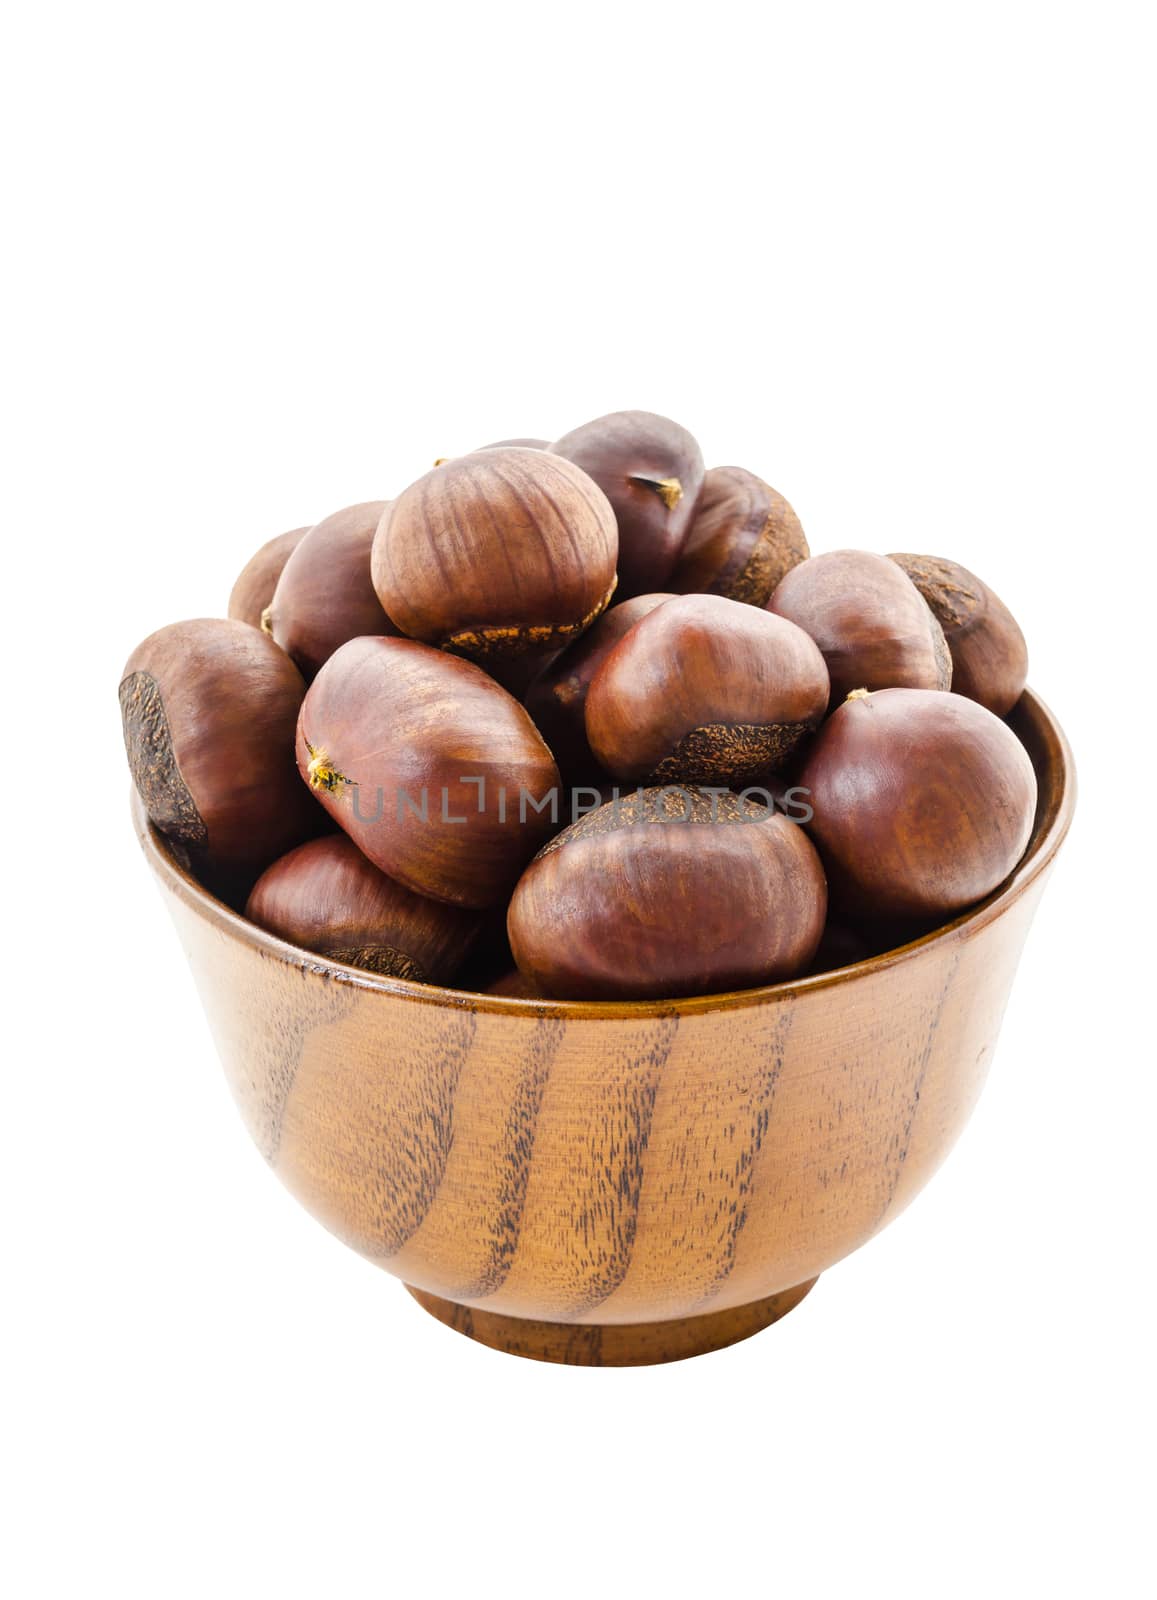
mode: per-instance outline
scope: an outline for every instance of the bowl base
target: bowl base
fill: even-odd
[[[726,1310],[674,1320],[632,1324],[595,1325],[541,1321],[505,1315],[455,1303],[406,1284],[407,1289],[419,1304],[439,1321],[474,1340],[507,1353],[541,1361],[590,1366],[632,1366],[665,1363],[708,1353],[752,1336],[787,1314],[800,1302],[818,1280],[814,1279],[756,1302]]]

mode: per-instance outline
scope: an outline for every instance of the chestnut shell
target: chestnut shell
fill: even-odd
[[[670,587],[668,580],[681,550],[697,506],[704,477],[703,459],[697,442],[687,430],[666,417],[632,409],[603,416],[569,432],[550,446],[552,452],[577,464],[596,481],[611,502],[619,529],[618,594],[620,600]]]
[[[890,556],[916,586],[941,625],[952,660],[952,690],[976,701],[1000,717],[1008,714],[1019,699],[1027,681],[1028,653],[1023,633],[1009,609],[985,583],[960,564],[940,557],[899,553]]]
[[[767,604],[767,609],[796,623],[814,639],[824,656],[830,675],[833,708],[853,689],[913,688],[948,689],[951,683],[951,659],[940,625],[916,588],[896,564],[884,556],[860,550],[841,550],[811,557],[786,573]]]
[[[143,641],[128,658],[119,688],[126,751],[134,781],[152,823],[182,850],[193,867],[243,872],[261,867],[321,829],[323,817],[299,782],[292,756],[295,723],[306,687],[297,668],[266,634],[237,619],[198,619],[163,627]]]
[[[763,607],[786,572],[808,558],[809,547],[798,517],[786,499],[753,473],[739,467],[725,466],[707,471],[695,515],[670,581],[677,593],[713,593],[758,607]]]
[[[664,602],[675,597],[669,594],[640,595],[609,608],[582,636],[542,670],[523,697],[525,705],[553,753],[563,775],[571,783],[602,774],[586,737],[585,706],[590,683],[606,656],[638,621]]]
[[[318,954],[385,975],[429,983],[448,983],[460,966],[478,930],[478,915],[415,894],[386,876],[370,863],[345,834],[339,833],[305,843],[278,860],[261,875],[248,898],[245,913],[250,920],[280,938]]]
[[[398,627],[411,637],[484,662],[551,654],[579,636],[607,605],[614,587],[618,543],[614,515],[605,495],[579,468],[547,452],[517,446],[482,450],[446,461],[403,491],[380,526],[372,549],[372,578],[381,603]]]
[[[229,618],[243,621],[254,627],[261,627],[263,616],[270,604],[282,571],[291,554],[311,528],[307,525],[279,535],[268,541],[252,556],[235,581],[228,601],[227,614]]]
[[[356,636],[393,634],[398,631],[382,608],[373,586],[370,570],[371,551],[377,528],[389,501],[373,501],[349,506],[323,519],[306,534],[286,562],[269,605],[265,626],[275,640],[293,659],[308,682],[337,648]]]
[[[832,714],[812,744],[799,776],[814,813],[806,828],[822,854],[836,910],[853,918],[927,925],[959,913],[994,890],[1013,870],[1028,844],[1036,806],[1036,779],[1029,755],[1006,724],[975,702],[951,693],[899,688],[852,696]]]
[[[408,639],[367,636],[347,643],[322,668],[302,703],[297,735],[298,768],[328,812],[379,869],[418,894],[477,909],[497,904],[507,895],[522,867],[553,828],[551,798],[560,803],[558,768],[524,708],[475,664]]]
[[[695,594],[671,599],[639,620],[599,664],[586,698],[586,735],[599,762],[616,780],[697,783],[742,787],[778,770],[823,716],[829,699],[829,676],[820,650],[804,631],[783,618],[720,596]]]
[[[818,946],[826,914],[826,888],[819,858],[803,831],[770,808],[727,793],[711,796],[698,789],[650,789],[610,804],[564,830],[542,850],[520,879],[507,913],[510,942],[520,972],[546,996],[572,1000],[652,999],[729,991],[790,978],[806,969]]]

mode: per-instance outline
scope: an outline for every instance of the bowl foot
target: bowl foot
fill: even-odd
[[[818,1281],[814,1279],[758,1301],[726,1310],[674,1320],[644,1323],[595,1325],[550,1322],[505,1315],[455,1303],[406,1284],[410,1294],[435,1318],[468,1337],[503,1352],[541,1361],[590,1366],[632,1366],[671,1362],[714,1351],[752,1336],[791,1311]]]

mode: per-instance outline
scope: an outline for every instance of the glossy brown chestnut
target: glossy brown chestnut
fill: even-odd
[[[326,518],[309,531],[285,563],[264,623],[274,639],[294,660],[308,682],[336,650],[353,637],[394,634],[398,631],[384,611],[373,588],[370,570],[371,550],[378,525],[390,502],[376,501],[350,506]]]
[[[502,902],[526,861],[549,833],[560,798],[558,773],[550,753],[523,707],[479,668],[469,662],[408,639],[366,636],[347,643],[321,669],[302,705],[296,738],[299,770],[331,815],[378,868],[413,891],[453,904],[481,909]]]
[[[184,850],[192,866],[229,870],[258,869],[320,830],[321,814],[301,785],[292,760],[293,731],[306,687],[297,668],[266,634],[237,619],[201,619],[169,625],[146,638],[129,657],[119,688],[125,743],[134,782],[153,825]]]
[[[769,610],[798,624],[814,639],[825,657],[831,679],[832,705],[838,705],[852,689],[899,687],[946,690],[951,685],[951,661],[940,625],[914,585],[888,557],[858,550],[842,550],[812,557],[790,570],[780,582],[767,605]]]
[[[670,587],[668,581],[694,516],[705,474],[699,445],[688,431],[669,419],[644,411],[623,411],[600,417],[570,432],[550,446],[551,451],[577,464],[601,486],[612,504],[619,529],[618,594],[620,600]]]
[[[762,608],[788,570],[809,558],[808,544],[797,515],[784,497],[752,473],[738,467],[719,467],[707,471],[696,512],[671,579],[671,586],[679,593],[715,593]]]
[[[444,983],[454,978],[479,928],[479,915],[420,896],[387,877],[368,861],[345,834],[340,833],[303,844],[277,861],[260,876],[249,897],[245,914],[251,921],[286,941],[313,952],[379,973],[425,983]]]
[[[586,736],[585,705],[590,682],[606,656],[639,620],[674,595],[654,594],[638,596],[610,608],[573,644],[537,676],[524,696],[524,703],[551,750],[565,779],[572,784],[599,773]]]
[[[411,637],[486,663],[554,653],[581,633],[607,605],[614,587],[617,538],[614,515],[605,495],[579,468],[544,451],[503,446],[455,458],[426,474],[397,498],[374,539],[372,580],[385,611]]]
[[[978,702],[998,716],[1006,716],[1021,696],[1027,680],[1028,658],[1026,641],[1013,615],[995,593],[970,571],[954,562],[939,557],[901,553],[890,556],[916,586],[941,625],[952,659],[952,690]]]
[[[277,536],[266,543],[254,554],[238,576],[230,595],[227,610],[228,617],[245,622],[254,627],[260,627],[263,615],[270,603],[283,568],[296,547],[310,530],[305,526]]]
[[[805,631],[777,615],[715,595],[684,595],[666,602],[638,621],[598,666],[586,698],[586,729],[590,747],[605,770],[618,780],[715,784],[739,788],[777,770],[824,715],[829,699],[828,675],[821,652]]]
[[[883,920],[942,921],[985,897],[1008,876],[1025,850],[1034,820],[1037,781],[1027,752],[1004,722],[976,703],[955,694],[896,688],[867,693],[856,691],[831,715],[810,749],[798,781],[809,790],[813,816],[807,828],[823,857],[837,912]]]
[[[508,933],[519,970],[545,994],[558,999],[651,999],[731,991],[789,978],[805,970],[818,945],[826,913],[826,891],[821,862],[803,830],[770,808],[723,791],[712,796],[696,788],[652,788],[611,803],[563,831],[542,850],[518,882],[508,913]]]

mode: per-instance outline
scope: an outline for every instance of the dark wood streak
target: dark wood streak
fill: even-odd
[[[454,1137],[454,1101],[458,1082],[475,1036],[478,1020],[471,1010],[462,1010],[446,1018],[445,1041],[433,1049],[411,1048],[398,1064],[388,1101],[380,1110],[391,1125],[390,1140],[375,1147],[390,1158],[375,1169],[380,1186],[375,1233],[383,1244],[372,1253],[378,1260],[395,1255],[418,1229],[433,1204],[445,1172]]]
[[[941,1020],[961,959],[961,952],[958,946],[952,956],[930,1020],[924,1044],[918,1060],[909,1109],[902,1127],[895,1136],[889,1151],[885,1179],[885,1197],[872,1231],[876,1231],[882,1225],[893,1203],[903,1167],[907,1157],[924,1084]]]
[[[553,1061],[566,1035],[566,1025],[560,1017],[543,1017],[536,1022],[518,1085],[508,1112],[501,1161],[498,1208],[488,1223],[489,1260],[474,1282],[457,1291],[461,1299],[479,1300],[495,1292],[505,1281],[517,1252],[527,1186],[532,1165],[538,1116]]]
[[[250,1130],[265,1160],[275,1167],[279,1157],[285,1109],[306,1049],[315,1032],[338,1024],[357,1008],[357,991],[328,969],[305,960],[298,969],[302,981],[300,999],[291,1007],[271,1007],[264,1015],[264,1025],[251,1030],[251,1044],[243,1063],[235,1063],[231,1076],[234,1094],[240,1102]],[[315,980],[319,975],[325,980],[320,988]]]
[[[517,1352],[533,1359],[550,1360],[572,1365],[599,1366],[603,1365],[602,1342],[603,1329],[595,1325],[537,1323],[526,1319],[516,1319],[516,1338],[523,1340],[523,1347]],[[448,1326],[470,1338],[485,1342],[484,1329],[491,1320],[509,1325],[509,1319],[491,1319],[486,1312],[475,1313],[469,1306],[454,1304],[410,1287],[410,1293]]]
[[[464,1307],[408,1285],[410,1293],[428,1312],[450,1328],[491,1347],[536,1360],[586,1366],[655,1365],[726,1347],[763,1329],[791,1310],[814,1287],[814,1279],[748,1305],[693,1317],[623,1326],[560,1323],[496,1314],[481,1308]]]
[[[661,1073],[672,1048],[680,1024],[677,1015],[655,1018],[656,1041],[650,1049],[640,1052],[608,1070],[609,1102],[592,1129],[592,1137],[598,1140],[598,1150],[592,1150],[593,1179],[587,1203],[573,1218],[574,1230],[592,1249],[583,1279],[584,1290],[570,1307],[570,1316],[581,1317],[607,1299],[624,1280],[634,1248],[646,1153]],[[601,1236],[611,1243],[593,1243]]]
[[[794,1010],[789,1006],[783,1008],[766,1049],[766,1070],[752,1097],[748,1134],[736,1157],[726,1188],[720,1200],[717,1215],[723,1223],[719,1259],[712,1276],[711,1284],[699,1303],[705,1305],[718,1294],[735,1267],[738,1240],[748,1220],[749,1204],[763,1142],[770,1126],[772,1105],[785,1061],[786,1046],[794,1016]]]

